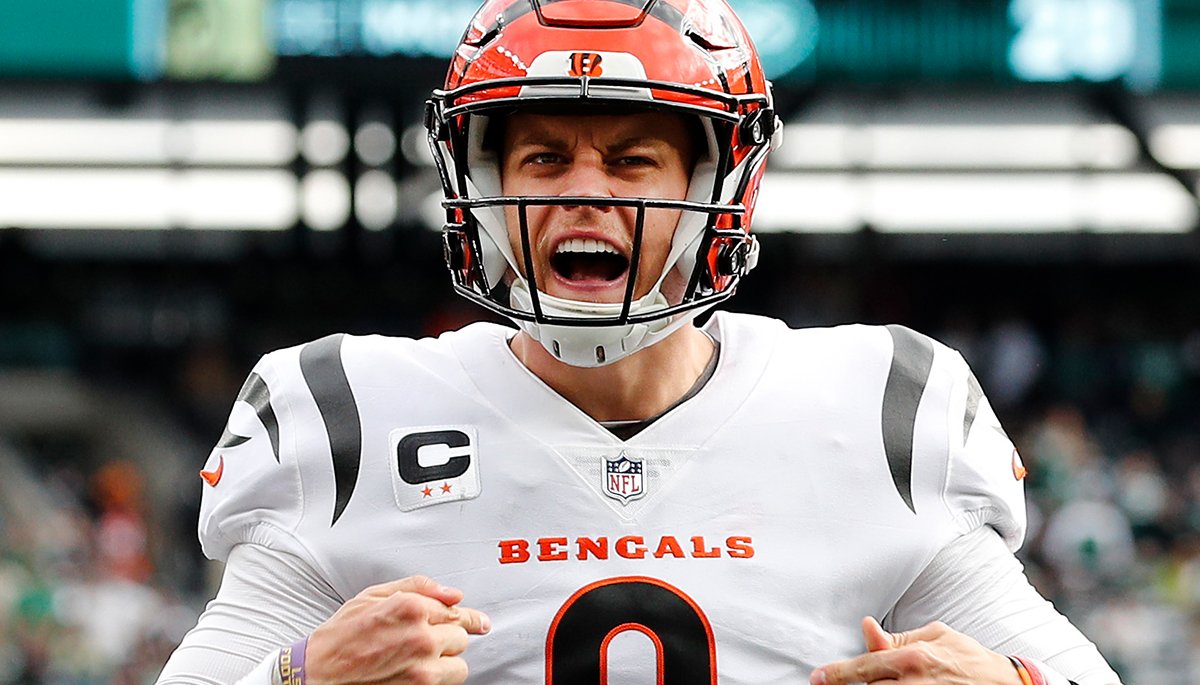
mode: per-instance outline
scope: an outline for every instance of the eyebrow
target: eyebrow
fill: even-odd
[[[526,132],[518,136],[512,143],[513,148],[532,145],[543,146],[556,151],[564,151],[569,147],[565,139],[554,135],[543,129],[534,129]],[[662,138],[650,135],[632,135],[620,139],[606,146],[607,151],[619,151],[643,145],[654,147],[669,146],[669,142]]]

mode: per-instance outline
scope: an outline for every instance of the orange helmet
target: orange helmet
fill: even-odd
[[[446,260],[457,292],[515,321],[559,359],[578,366],[605,365],[662,339],[708,307],[732,295],[740,278],[756,264],[758,245],[749,228],[767,155],[779,142],[782,127],[774,112],[771,91],[748,33],[725,0],[488,0],[474,16],[452,59],[444,89],[435,91],[427,104],[425,122],[444,189],[447,220],[443,235]],[[611,111],[661,110],[697,117],[704,137],[685,200],[501,195],[497,154],[484,143],[489,120],[523,108]],[[554,298],[537,287],[526,227],[521,230],[524,245],[511,245],[503,207],[516,206],[523,220],[526,207],[541,205],[583,205],[631,207],[637,214],[630,268],[635,274],[646,212],[665,209],[681,212],[663,272],[647,295],[634,299],[634,278],[628,278],[624,302],[599,304]]]

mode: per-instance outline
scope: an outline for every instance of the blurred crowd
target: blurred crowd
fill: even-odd
[[[1027,466],[1029,532],[1020,556],[1033,583],[1094,640],[1129,685],[1191,685],[1200,681],[1200,394],[1200,331],[1177,338],[1132,335],[1116,340],[1072,326],[1047,331],[1016,317],[973,328],[949,324],[927,332],[960,349],[971,363]],[[193,468],[179,490],[192,493],[179,515],[166,515],[147,493],[145,468],[121,459],[49,459],[53,467],[0,463],[3,472],[27,477],[0,477],[0,683],[104,684],[139,685],[149,683],[213,591],[214,573],[181,573],[180,568],[204,567],[194,536],[195,496],[201,486]],[[200,465],[237,389],[239,360],[221,359],[211,346],[181,363],[180,411],[199,418],[191,464]],[[436,314],[426,328],[434,330],[459,323],[456,312]],[[214,369],[229,377],[214,384]]]
[[[197,597],[181,598],[182,589],[156,573],[149,542],[153,535],[161,533],[147,517],[141,474],[132,464],[119,460],[106,463],[90,474],[70,465],[38,476],[6,454],[3,461],[6,484],[1,490],[5,506],[0,511],[0,683],[52,683],[66,685],[136,685],[153,682],[167,657],[197,616]]]

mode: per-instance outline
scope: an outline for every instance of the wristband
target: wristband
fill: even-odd
[[[1026,657],[1008,656],[1021,678],[1023,685],[1074,685],[1073,681],[1069,680],[1064,676],[1040,661]]]
[[[1032,675],[1026,665],[1017,657],[1009,655],[1008,658],[1016,670],[1020,678],[1022,685],[1036,685]]]
[[[307,638],[306,637],[279,651],[273,675],[272,685],[304,685],[305,677],[304,669]]]

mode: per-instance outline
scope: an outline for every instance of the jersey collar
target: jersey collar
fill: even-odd
[[[774,351],[781,325],[762,318],[716,312],[703,329],[720,343],[720,357],[710,380],[698,393],[673,407],[627,441],[623,441],[547,385],[519,361],[508,346],[515,330],[489,326],[486,335],[453,336],[456,354],[483,401],[492,406],[494,410],[540,441],[555,444],[669,445],[680,447],[701,447],[738,411],[760,380]]]

